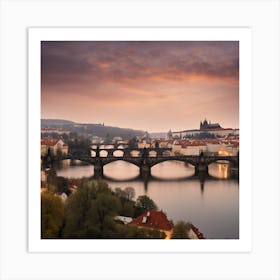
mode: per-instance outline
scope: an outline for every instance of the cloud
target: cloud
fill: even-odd
[[[131,109],[138,112],[152,108],[158,119],[163,111],[176,113],[176,106],[182,110],[186,107],[192,106],[191,110],[200,109],[211,111],[210,107],[221,108],[217,104],[222,102],[221,93],[227,94],[228,104],[234,104],[231,111],[237,110],[238,104],[239,62],[239,43],[235,41],[229,42],[118,42],[65,42],[61,41],[55,42],[46,41],[41,43],[42,111],[44,115],[52,114],[56,116],[65,114],[69,115],[69,110],[78,117],[85,115],[82,108],[87,108],[88,112],[93,112],[93,108],[99,107],[100,114],[108,108],[121,108],[118,113],[127,112]]]
[[[132,80],[155,80],[159,78],[178,81],[190,77],[197,76],[221,79],[229,78],[234,79],[238,79],[239,58],[237,42],[216,42],[212,43],[204,42],[42,42],[42,81],[43,85],[56,84],[90,82],[90,81],[101,82],[111,81],[128,82]]]

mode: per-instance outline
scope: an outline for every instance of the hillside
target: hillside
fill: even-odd
[[[58,119],[41,119],[41,126],[44,127],[61,127],[59,126],[74,124],[74,122],[68,120]]]
[[[144,133],[144,131],[136,130],[128,128],[123,128],[101,125],[103,124],[84,124],[72,122],[67,120],[51,119],[41,119],[41,127],[46,127],[72,131],[72,132],[85,133],[92,136],[97,136],[105,138],[106,137],[113,137],[118,136],[127,138],[127,137],[131,138],[135,136],[142,136]]]

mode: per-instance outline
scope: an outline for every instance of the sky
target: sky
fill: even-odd
[[[199,128],[200,121],[206,119],[214,123],[218,123],[225,128],[239,128],[239,41],[42,41],[41,46],[41,117],[51,119],[65,119],[80,123],[102,123],[106,125],[145,130],[152,132],[166,132],[170,129],[174,131]]]

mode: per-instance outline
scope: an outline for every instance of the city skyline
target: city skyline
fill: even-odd
[[[164,132],[170,129],[176,131],[198,128],[199,122],[205,119],[220,123],[222,127],[239,128],[239,41],[201,41],[197,42],[187,41],[174,42],[168,41],[162,42],[142,41],[144,42],[110,41],[105,42],[75,41],[60,42],[42,41],[41,46],[41,117],[52,119],[65,119],[81,123],[103,123],[107,125],[159,132]]]

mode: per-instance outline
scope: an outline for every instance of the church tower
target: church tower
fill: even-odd
[[[209,125],[207,119],[206,121],[206,117],[203,122],[200,122],[200,130],[208,129]]]
[[[167,134],[167,139],[172,139],[172,133],[171,129],[170,129]]]

